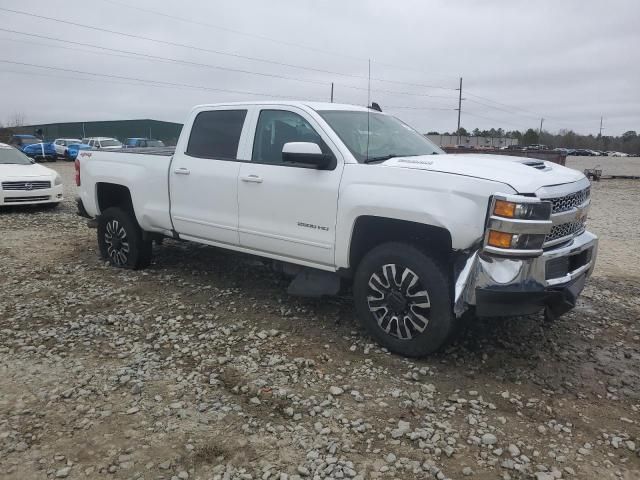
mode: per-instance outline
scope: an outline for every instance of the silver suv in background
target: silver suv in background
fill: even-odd
[[[123,144],[118,140],[114,138],[108,137],[90,137],[82,139],[82,143],[90,145],[93,149],[110,150],[115,150],[123,148]]]

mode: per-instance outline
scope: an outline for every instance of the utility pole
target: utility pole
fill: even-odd
[[[462,91],[462,82],[463,80],[461,76],[460,78],[459,91],[459,101],[458,108],[457,133],[457,142],[459,145],[460,141],[460,133],[459,135],[460,129],[461,113]]]
[[[540,143],[542,131],[543,124],[544,118],[541,118],[540,125],[539,134],[538,143]]]
[[[603,123],[603,118],[601,115],[600,122],[599,136],[602,137]]]
[[[332,81],[331,86],[331,93],[330,98],[332,104],[334,101],[334,84]]]

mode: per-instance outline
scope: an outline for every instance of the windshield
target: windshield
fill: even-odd
[[[21,137],[20,136],[19,141],[21,145],[30,145],[40,143],[43,141],[39,139],[31,137]]]
[[[33,163],[28,157],[19,151],[13,148],[0,148],[0,164],[13,164],[28,165]]]
[[[100,142],[100,146],[103,147],[112,147],[116,146],[118,147],[122,146],[122,143],[117,140],[112,140],[101,140]]]
[[[355,111],[318,111],[320,115],[332,128],[359,162],[365,162],[372,159],[384,159],[396,157],[438,154],[444,154],[442,150],[422,135],[406,124],[394,117],[373,112]]]

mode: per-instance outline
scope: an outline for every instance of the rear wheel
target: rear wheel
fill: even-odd
[[[143,238],[143,232],[132,213],[117,207],[110,207],[103,212],[98,223],[97,234],[100,251],[103,258],[108,260],[112,266],[121,268],[138,269],[147,267],[151,263],[152,242]]]
[[[423,356],[434,352],[446,344],[455,327],[448,276],[444,267],[419,249],[409,244],[394,242],[389,242],[376,247],[366,254],[358,266],[354,281],[354,300],[359,319],[376,340],[391,351],[408,356]]]

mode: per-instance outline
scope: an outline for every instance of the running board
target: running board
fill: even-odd
[[[334,296],[340,291],[341,281],[340,277],[335,273],[305,268],[300,271],[291,282],[287,290],[288,295],[311,297]]]

